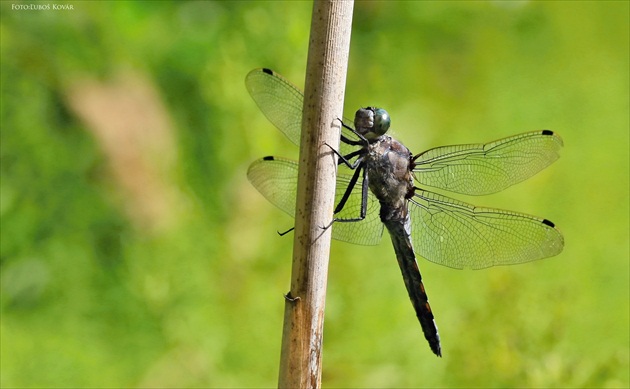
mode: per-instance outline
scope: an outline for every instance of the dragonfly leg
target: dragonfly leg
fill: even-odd
[[[341,199],[334,210],[334,214],[338,213],[343,209],[353,190],[358,180],[360,174],[362,170],[365,171],[365,169],[362,163],[362,160],[359,160],[360,166],[358,169],[356,169]],[[365,177],[365,172],[364,175]]]
[[[327,226],[321,227],[324,229],[328,229],[336,222],[358,222],[365,219],[367,212],[368,190],[368,177],[367,170],[364,165],[362,160],[360,165],[356,170],[347,187],[342,198],[335,209],[334,214],[336,214],[342,210],[351,194],[352,191],[358,180],[360,172],[363,171],[361,208],[359,217],[351,218],[334,218]]]
[[[358,159],[356,164],[358,168],[355,167],[355,171],[341,199],[334,210],[334,214],[338,213],[343,209],[353,190],[358,180],[361,171],[363,171],[362,194],[362,201],[361,205],[360,216],[356,218],[334,218],[328,225],[320,227],[325,230],[331,227],[334,222],[357,222],[365,219],[367,211],[368,187],[367,176],[367,172],[363,165],[362,159]],[[281,237],[294,230],[294,227],[293,227],[283,232],[277,232]]]
[[[350,153],[346,155],[342,155],[330,145],[326,143],[323,143],[327,146],[338,156],[338,165],[344,164],[348,167],[353,170],[358,166],[361,161],[361,158],[357,159],[354,163],[351,163],[350,160],[351,159],[358,155],[364,154],[365,153],[364,149],[360,149]]]
[[[291,227],[291,228],[283,232],[281,232],[277,231],[277,232],[279,236],[283,236],[292,231],[296,228],[295,227]]]
[[[289,292],[288,292],[288,293],[284,295],[284,298],[288,301],[293,303],[299,301],[300,299],[300,297],[293,297],[290,290]]]
[[[325,230],[331,227],[334,222],[356,222],[365,219],[367,211],[368,186],[367,183],[367,172],[362,163],[362,158],[357,161],[357,167],[341,199],[334,210],[334,214],[336,214],[342,210],[347,202],[358,180],[361,171],[363,171],[362,196],[362,200],[360,216],[356,218],[334,218],[328,225],[320,227]],[[277,232],[279,236],[283,236],[294,230],[295,226],[283,232]]]
[[[358,141],[352,140],[346,137],[342,134],[340,140],[345,143],[351,145],[356,146],[360,146],[364,147],[368,145],[369,141],[362,135],[357,132],[356,131],[356,130],[349,126],[344,123],[341,119],[337,118],[340,122],[342,126],[343,127],[347,129],[357,136],[360,140]]]

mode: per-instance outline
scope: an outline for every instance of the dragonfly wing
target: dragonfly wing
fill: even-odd
[[[470,195],[480,195],[498,192],[512,185],[522,181],[536,174],[559,158],[559,151],[563,144],[562,139],[551,131],[545,130],[534,132],[524,133],[484,144],[476,144],[458,145],[439,147],[431,149],[414,157],[416,166],[414,172],[417,181],[424,185],[443,189],[452,192]]]
[[[293,143],[299,146],[301,129],[303,102],[303,93],[300,89],[280,75],[272,70],[263,68],[253,70],[246,76],[245,83],[248,91],[259,108],[271,123],[275,125]],[[357,147],[341,143],[340,152],[343,156],[353,151]],[[356,141],[360,139],[356,135],[342,126],[341,132],[348,139]],[[344,123],[351,124],[352,120],[344,119]],[[341,122],[330,124],[341,126]]]
[[[299,145],[301,128],[303,103],[303,92],[283,77],[269,69],[262,68],[253,70],[246,76],[245,84],[247,89],[251,96],[268,120],[287,136],[292,143]]]
[[[295,209],[296,193],[298,177],[298,167],[296,162],[291,160],[276,157],[268,156],[255,161],[249,166],[247,174],[248,179],[253,186],[271,203],[292,217],[295,217]]]
[[[257,190],[270,202],[294,218],[298,172],[298,165],[296,161],[275,157],[266,157],[253,162],[250,166],[247,173],[248,179]],[[379,212],[380,204],[370,192],[368,199],[366,218],[360,221],[348,223],[338,222],[332,225],[332,237],[337,240],[363,245],[375,245],[379,243],[382,237],[384,226],[380,221]],[[353,188],[352,193],[341,212],[335,215],[338,218],[352,218],[360,215],[361,201],[361,187],[360,183]],[[344,173],[339,173],[337,179],[335,204],[339,203],[351,179],[351,175]]]
[[[562,251],[564,243],[563,237],[552,222],[525,214],[489,208],[481,208],[427,191],[417,190],[409,205],[412,223],[413,244],[417,252],[426,259],[439,264],[458,269],[467,268],[477,269],[500,265],[518,264],[557,255]]]

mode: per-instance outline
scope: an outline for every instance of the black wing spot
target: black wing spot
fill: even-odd
[[[544,220],[543,218],[542,223],[550,227],[555,228],[555,224],[549,220],[545,219]]]
[[[270,75],[273,75],[273,71],[270,69],[266,68],[262,68],[262,72],[266,73]]]
[[[542,135],[545,135],[550,136],[554,134],[553,131],[549,130],[543,130],[542,133]]]
[[[273,161],[276,159],[272,156],[268,156],[261,158],[265,161]]]

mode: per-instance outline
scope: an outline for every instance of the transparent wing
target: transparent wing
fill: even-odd
[[[477,269],[500,265],[518,264],[557,255],[563,250],[564,238],[551,221],[524,214],[496,209],[478,207],[430,192],[418,190],[408,204],[412,223],[412,237],[414,247],[419,254],[428,260],[446,266],[459,269],[466,268]]]
[[[253,70],[247,75],[245,81],[246,87],[251,96],[268,120],[273,124],[293,143],[299,146],[301,129],[303,102],[303,92],[290,82],[280,75],[269,69],[262,68]],[[356,149],[356,147],[341,143],[340,148],[341,154],[345,155]],[[353,140],[359,140],[356,136],[346,128],[342,128],[342,134],[347,138]],[[352,121],[344,119],[344,124],[351,125]]]
[[[251,96],[267,119],[286,135],[289,140],[297,146],[300,142],[303,102],[303,93],[295,86],[278,74],[269,69],[256,69],[247,74],[245,82],[247,89]]]
[[[439,188],[452,192],[471,195],[483,195],[497,192],[526,179],[536,174],[559,158],[559,151],[563,144],[562,139],[551,131],[545,130],[520,134],[485,144],[454,145],[434,148],[424,152],[415,157],[416,166],[414,170],[416,180],[423,185]]]
[[[292,217],[295,215],[295,205],[298,176],[298,165],[296,161],[275,157],[266,157],[253,162],[250,166],[247,173],[248,179],[257,190],[269,201]],[[337,240],[363,245],[374,245],[380,242],[384,227],[379,218],[380,204],[373,195],[369,192],[368,199],[366,218],[360,221],[347,223],[337,222],[332,226],[332,237]],[[351,194],[342,211],[335,215],[338,218],[351,218],[360,216],[361,200],[361,181],[353,189]],[[337,179],[336,190],[336,205],[340,201],[351,179],[351,175],[340,172]]]

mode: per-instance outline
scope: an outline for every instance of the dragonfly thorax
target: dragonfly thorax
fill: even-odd
[[[386,133],[390,127],[391,121],[390,117],[387,111],[383,109],[372,107],[360,108],[356,113],[354,122],[356,131],[370,141],[378,138]]]
[[[413,195],[414,188],[412,171],[410,170],[411,158],[411,153],[404,145],[393,138],[384,134],[368,146],[368,152],[366,156],[366,167],[369,179],[369,188],[382,205],[386,205],[390,207],[399,209],[405,206],[407,199]]]

